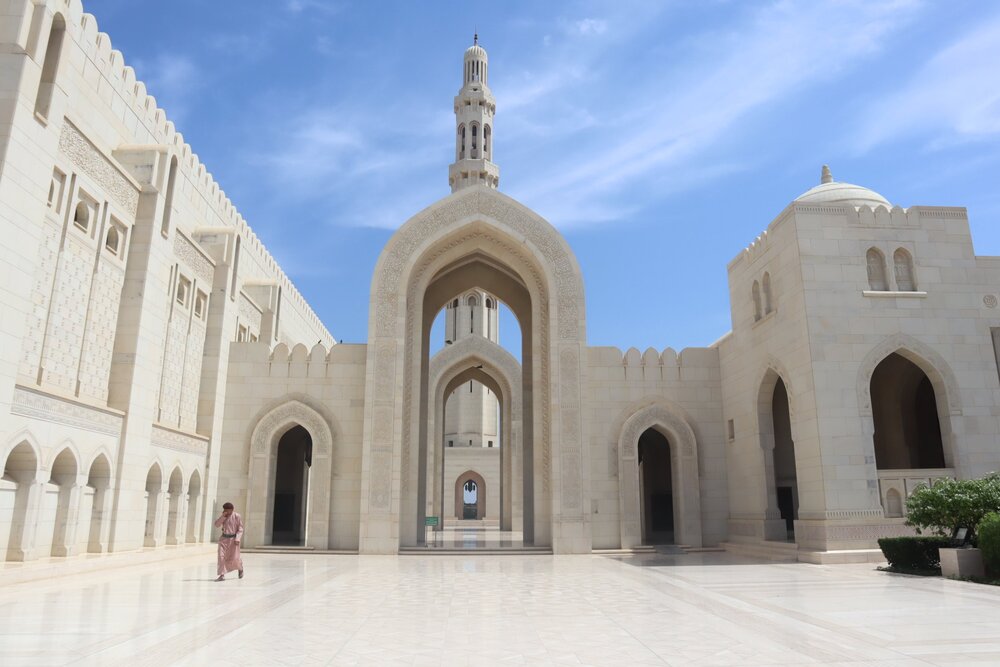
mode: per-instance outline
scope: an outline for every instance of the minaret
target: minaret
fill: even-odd
[[[453,192],[471,185],[484,184],[494,189],[498,187],[499,177],[499,167],[492,162],[493,140],[493,119],[495,112],[495,100],[488,86],[488,59],[486,51],[478,44],[478,35],[474,35],[474,44],[465,51],[463,62],[463,85],[453,102],[456,119],[456,160],[449,168],[449,183]]]

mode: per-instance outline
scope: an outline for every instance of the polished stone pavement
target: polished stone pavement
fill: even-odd
[[[891,575],[876,571],[872,565],[759,564],[723,553],[627,556],[451,555],[370,556],[246,554],[247,579],[213,583],[214,563],[204,553],[157,563],[129,564],[129,556],[115,556],[116,568],[0,586],[0,665],[500,665],[1000,665],[1000,589],[961,582]],[[72,572],[73,562],[58,570]]]

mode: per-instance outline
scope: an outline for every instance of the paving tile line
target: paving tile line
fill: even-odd
[[[872,661],[871,652],[866,653],[843,644],[837,637],[839,632],[815,623],[808,619],[790,618],[792,622],[804,625],[800,632],[790,632],[786,629],[779,629],[760,614],[746,611],[733,604],[733,596],[709,590],[700,584],[689,581],[674,568],[668,573],[654,570],[655,581],[646,581],[633,571],[626,571],[625,576],[632,581],[648,586],[652,585],[660,592],[670,598],[690,605],[699,611],[717,618],[735,629],[746,629],[755,635],[767,638],[776,645],[821,662]],[[785,610],[765,609],[770,613],[786,619],[790,617]],[[738,600],[743,604],[749,604],[754,607],[762,607],[757,601]],[[913,658],[879,646],[901,658]],[[824,636],[820,637],[808,630],[820,630]],[[808,637],[806,642],[797,637]],[[642,568],[647,572],[653,568]],[[775,568],[785,567],[776,564]]]
[[[238,630],[246,625],[246,620],[275,610],[299,597],[312,586],[321,585],[341,575],[340,571],[329,568],[312,575],[298,583],[294,582],[279,591],[262,590],[256,600],[248,603],[237,600],[231,600],[239,609],[213,610],[213,618],[203,620],[193,618],[170,637],[125,658],[116,660],[113,664],[125,667],[159,667],[177,662],[194,652],[224,638],[230,633]],[[191,624],[204,625],[220,630],[216,634],[203,636],[192,641],[189,631]],[[96,654],[88,657],[101,658]]]

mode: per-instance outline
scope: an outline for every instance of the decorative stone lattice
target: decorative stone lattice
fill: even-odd
[[[59,253],[60,225],[47,216],[41,228],[43,233],[39,247],[36,274],[31,296],[31,310],[28,317],[26,334],[23,339],[20,369],[21,375],[33,378],[37,376],[42,354],[42,343],[47,323],[48,313]]]
[[[48,395],[26,390],[15,386],[11,406],[11,413],[19,415],[56,423],[116,437],[120,436],[123,421],[121,416]]]
[[[259,336],[262,323],[262,311],[254,304],[250,300],[247,296],[241,293],[239,301],[239,312],[241,321],[248,326],[248,329],[255,335]]]
[[[107,400],[109,378],[121,295],[125,275],[122,267],[108,257],[102,257],[99,263],[91,295],[91,302],[80,372],[80,394],[103,402]]]
[[[198,454],[203,456],[207,453],[208,447],[208,438],[201,438],[167,429],[162,428],[154,425],[151,432],[150,441],[154,446],[166,449],[188,453]]]
[[[67,232],[66,239],[58,260],[51,306],[48,312],[42,358],[42,365],[45,371],[43,382],[50,386],[56,387],[69,394],[75,393],[93,271],[93,250],[74,228]]]
[[[187,238],[181,232],[174,235],[174,251],[176,258],[183,262],[194,274],[207,283],[208,290],[210,292],[214,276],[214,264]]]
[[[60,135],[59,146],[60,151],[69,157],[73,164],[104,188],[109,194],[132,218],[136,215],[139,191],[121,171],[107,158],[69,121],[64,121]]]

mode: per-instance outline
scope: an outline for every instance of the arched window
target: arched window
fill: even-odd
[[[897,489],[890,489],[886,495],[886,499],[885,516],[888,518],[901,518],[903,515],[903,506],[901,494]]]
[[[754,309],[754,320],[755,322],[760,320],[762,316],[761,300],[760,287],[758,281],[754,280],[752,287],[752,297]]]
[[[105,248],[114,255],[118,255],[119,253],[121,240],[119,232],[115,225],[111,224],[109,227],[106,237],[105,244]]]
[[[870,248],[867,252],[866,257],[869,286],[872,291],[888,291],[888,286],[886,277],[885,262],[884,255],[876,248]]]
[[[91,217],[90,206],[85,202],[80,200],[77,204],[74,214],[74,224],[85,232],[89,232],[90,218]]]
[[[459,301],[457,298],[453,300],[452,307],[454,308],[458,308],[459,306]]]
[[[491,158],[490,153],[491,129],[491,125],[484,125],[483,132],[483,148],[484,156],[487,160]]]
[[[464,124],[460,124],[458,131],[458,142],[459,146],[458,155],[458,159],[460,160],[465,158],[466,142],[466,130]]]
[[[494,307],[492,299],[488,298],[486,300],[486,306],[488,309],[492,309]]]
[[[161,230],[162,235],[166,237],[169,233],[169,228],[172,211],[178,160],[177,159],[174,155],[171,160],[168,176],[167,187],[165,198],[164,210],[162,219]]]
[[[35,112],[45,119],[49,116],[53,92],[58,72],[62,45],[65,33],[65,21],[61,14],[56,14],[53,19],[45,54],[40,81],[35,104]]]
[[[474,333],[475,317],[475,310],[478,305],[478,300],[474,295],[470,295],[467,299],[467,304],[470,309],[470,333]]]
[[[474,123],[471,126],[471,153],[470,157],[473,159],[478,159],[479,155],[478,150],[478,125]]]
[[[900,291],[916,291],[916,288],[913,271],[912,258],[908,251],[902,248],[898,248],[893,255],[894,263],[894,270],[897,289]]]
[[[762,294],[764,314],[769,314],[773,309],[771,286],[770,276],[768,272],[764,272],[762,279]]]

